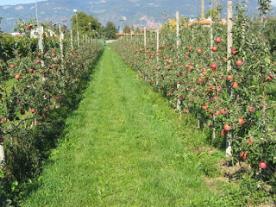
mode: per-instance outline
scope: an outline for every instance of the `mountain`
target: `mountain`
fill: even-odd
[[[69,24],[70,18],[73,14],[73,9],[84,11],[95,16],[104,24],[108,21],[111,20],[120,26],[120,21],[124,15],[127,20],[124,24],[149,25],[158,22],[162,22],[171,17],[174,16],[176,10],[180,11],[182,15],[190,17],[195,17],[199,15],[200,11],[200,0],[81,0],[48,0],[38,2],[38,17],[40,21],[52,21],[56,23],[62,23]],[[17,19],[26,19],[35,18],[35,4],[20,4],[14,5],[0,6],[0,17],[3,17],[1,28],[5,31],[11,31]],[[249,0],[248,9],[250,15],[255,15],[258,13],[257,6],[257,0]],[[209,0],[206,0],[206,9],[210,8]],[[226,0],[221,0],[222,4],[226,6]]]

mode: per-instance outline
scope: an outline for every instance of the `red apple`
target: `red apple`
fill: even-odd
[[[262,169],[267,169],[267,167],[268,167],[266,162],[262,161],[260,161],[259,164],[259,168]]]
[[[228,132],[232,130],[232,127],[228,124],[224,124],[224,127],[223,128],[225,132]]]
[[[16,80],[20,80],[21,78],[21,76],[18,72],[15,76],[15,77]]]
[[[220,37],[216,37],[215,40],[216,43],[221,43],[222,42],[222,38]]]
[[[34,108],[31,108],[30,111],[33,115],[34,114],[38,111]]]
[[[218,48],[214,46],[212,47],[211,48],[212,53],[213,52],[217,52]]]
[[[244,61],[240,59],[235,62],[237,63],[235,63],[238,68],[240,68],[244,63]]]
[[[233,75],[228,75],[226,78],[227,81],[232,82],[234,80]]]
[[[234,89],[238,89],[239,88],[239,84],[237,82],[233,82],[232,85],[233,90]]]
[[[242,117],[240,118],[239,119],[239,125],[242,126],[246,123],[245,119]]]
[[[248,107],[248,112],[253,113],[255,113],[256,110],[255,107],[251,106]]]
[[[218,67],[219,66],[215,63],[211,63],[210,66],[210,68],[213,70],[211,71],[216,71]]]
[[[240,153],[240,157],[244,162],[248,157],[248,152],[246,151],[241,151]]]
[[[235,48],[231,48],[231,51],[232,55],[236,55],[238,52],[239,51]]]

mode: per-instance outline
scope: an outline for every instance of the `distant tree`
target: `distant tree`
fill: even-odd
[[[106,25],[105,29],[104,27],[105,37],[108,39],[114,39],[116,38],[116,34],[117,30],[115,24],[113,22],[109,21]]]
[[[80,33],[89,33],[93,35],[97,35],[97,36],[101,35],[102,31],[102,27],[100,22],[94,17],[87,14],[83,12],[77,12],[72,18],[71,20],[72,26],[73,31],[76,32],[77,30],[77,18],[78,20],[78,28]]]
[[[126,25],[123,30],[124,33],[131,33],[131,27],[130,27],[127,25]]]
[[[207,11],[207,17],[211,17],[213,20],[217,20],[220,19],[221,14],[222,10],[222,7],[221,6],[217,6],[217,7],[211,9]]]

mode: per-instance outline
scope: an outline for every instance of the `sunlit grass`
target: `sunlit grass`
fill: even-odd
[[[134,72],[125,66],[116,54],[107,48],[98,66],[90,85],[84,95],[84,99],[81,103],[79,108],[67,121],[66,133],[65,137],[57,149],[53,151],[50,160],[38,182],[38,189],[33,189],[32,193],[23,206],[30,207],[61,207],[140,206],[154,206],[158,207],[165,206],[229,206],[231,196],[226,199],[222,196],[224,189],[229,185],[224,183],[214,188],[204,182],[204,176],[217,177],[219,173],[217,164],[222,155],[219,151],[208,152],[209,147],[205,144],[206,134],[196,129],[195,119],[187,115],[178,116],[170,107],[167,101],[140,80]],[[233,192],[237,192],[238,188],[232,185]],[[237,206],[243,206],[236,202],[232,202]]]

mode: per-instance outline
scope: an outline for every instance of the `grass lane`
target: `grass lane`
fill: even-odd
[[[67,121],[66,134],[57,149],[53,150],[49,163],[45,168],[39,180],[39,186],[22,205],[28,207],[64,207],[137,206],[222,206],[223,201],[218,192],[214,193],[204,181],[204,174],[216,174],[215,162],[222,155],[218,152],[214,152],[212,156],[207,153],[196,153],[194,149],[205,146],[204,142],[206,135],[195,128],[194,120],[188,116],[179,117],[169,106],[166,100],[156,93],[142,81],[138,79],[136,73],[129,69],[113,51],[107,48],[93,75],[93,79],[86,91],[83,99],[77,111],[72,114]]]

